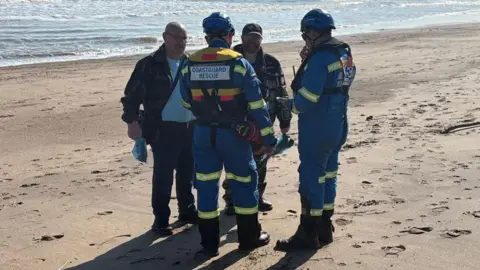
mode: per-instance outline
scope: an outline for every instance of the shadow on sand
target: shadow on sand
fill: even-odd
[[[174,228],[182,228],[184,225],[184,229],[167,238],[157,241],[160,238],[150,231],[146,232],[141,235],[113,248],[101,255],[87,262],[65,269],[74,270],[102,270],[113,269],[118,270],[133,269],[138,270],[142,269],[146,270],[171,269],[194,269],[205,263],[209,259],[197,253],[201,248],[200,243],[200,236],[196,225],[186,225],[180,222],[176,222],[170,226]],[[247,255],[236,250],[227,254],[213,258],[211,263],[199,269],[224,269],[234,264],[239,260]],[[226,239],[221,241],[220,246],[230,243],[237,243],[237,237],[236,230],[231,230],[236,224],[236,220],[234,216],[232,217],[221,215],[220,230],[222,236],[226,235]]]

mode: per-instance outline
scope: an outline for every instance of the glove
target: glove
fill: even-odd
[[[146,144],[146,140],[143,138],[136,138],[134,146],[131,152],[135,159],[141,162],[146,163],[147,161],[148,153]]]

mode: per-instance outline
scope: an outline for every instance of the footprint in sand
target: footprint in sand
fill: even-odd
[[[480,218],[480,211],[476,211],[470,212],[472,211],[468,211],[463,214],[467,215],[471,215],[475,217],[476,218]]]
[[[400,233],[405,233],[418,235],[420,234],[424,234],[425,232],[429,232],[433,231],[433,228],[431,227],[411,227],[411,228],[404,230],[400,231]]]
[[[60,239],[64,237],[64,234],[58,234],[54,235],[43,235],[41,238],[33,239],[38,242],[41,241],[51,241]]]
[[[443,233],[442,236],[446,238],[456,238],[462,235],[468,235],[472,233],[471,230],[467,230],[451,229],[453,230],[448,230]]]
[[[335,220],[335,223],[339,226],[345,226],[350,224],[354,221],[343,218],[339,218]]]
[[[347,164],[357,163],[357,161],[356,157],[349,157],[351,158],[347,158]]]
[[[438,214],[450,209],[448,206],[439,206],[441,207],[436,207],[432,209],[432,212],[436,213],[437,214]]]
[[[373,187],[373,186],[372,182],[368,181],[362,181],[361,185],[362,185],[363,188],[369,188]]]
[[[402,204],[406,202],[406,200],[401,198],[393,198],[392,201],[394,204]]]
[[[33,183],[29,184],[24,184],[19,187],[25,188],[37,186],[40,184],[37,183]]]
[[[97,213],[97,215],[106,216],[104,215],[109,215],[113,213],[113,211],[103,211],[105,212],[101,212]]]
[[[356,209],[360,207],[364,207],[369,206],[382,204],[387,203],[386,201],[382,200],[369,200],[364,202],[363,202],[356,204],[355,204],[353,208]]]
[[[399,254],[400,253],[406,250],[406,247],[403,245],[399,245],[395,246],[383,246],[381,249],[386,253],[385,256],[392,255],[398,256]]]

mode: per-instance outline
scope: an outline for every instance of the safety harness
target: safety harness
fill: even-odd
[[[345,48],[347,53],[348,57],[352,57],[351,50],[348,44],[341,41],[333,37],[321,44],[311,51],[303,61],[300,66],[291,84],[291,88],[295,94],[301,87],[301,80],[306,67],[308,62],[313,56],[316,52],[321,51],[329,50],[335,52],[339,60],[342,56],[340,48]],[[322,95],[326,95],[337,94],[342,93],[349,97],[349,86],[343,86],[338,87],[328,88],[323,89]],[[345,78],[345,73],[342,77]],[[343,68],[342,71],[344,73]]]
[[[255,140],[259,132],[253,123],[246,121],[246,113],[244,116],[237,112],[246,110],[247,105],[245,100],[243,94],[239,93],[234,94],[229,101],[230,104],[222,106],[221,96],[219,96],[219,91],[225,91],[239,89],[233,84],[232,80],[235,70],[235,62],[242,55],[230,49],[212,48],[206,48],[193,55],[190,59],[190,72],[197,67],[204,68],[208,67],[213,69],[223,67],[229,67],[228,78],[218,80],[214,78],[211,79],[191,78],[191,89],[200,89],[202,96],[201,101],[196,101],[192,97],[192,110],[198,115],[196,122],[199,125],[207,126],[211,127],[211,134],[210,138],[212,147],[216,146],[216,134],[218,128],[233,129],[238,137],[247,140]]]
[[[334,51],[339,60],[343,57],[340,48],[345,48],[347,54],[350,60],[352,57],[351,49],[348,44],[341,41],[333,37],[321,44],[308,54],[300,66],[298,71],[296,74],[294,79],[291,84],[291,87],[295,95],[298,90],[302,87],[301,82],[302,77],[306,66],[308,62],[315,53],[319,51],[326,50]],[[343,93],[347,102],[349,99],[349,91],[350,85],[343,85],[339,87],[327,88],[323,89],[322,95],[329,95]],[[344,130],[340,145],[344,144],[346,140],[348,129],[348,120],[347,113],[348,109],[346,104],[345,108],[345,112]],[[345,69],[344,68],[340,69],[343,74],[342,78],[345,80],[346,78]]]

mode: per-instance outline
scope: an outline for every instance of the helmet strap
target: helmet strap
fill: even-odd
[[[326,30],[316,31],[318,34],[318,36],[314,38],[312,38],[305,33],[307,32],[302,33],[302,37],[306,42],[307,47],[312,48],[316,46],[317,44],[316,45],[317,40],[322,39],[323,39],[330,30],[328,29],[324,29]]]

